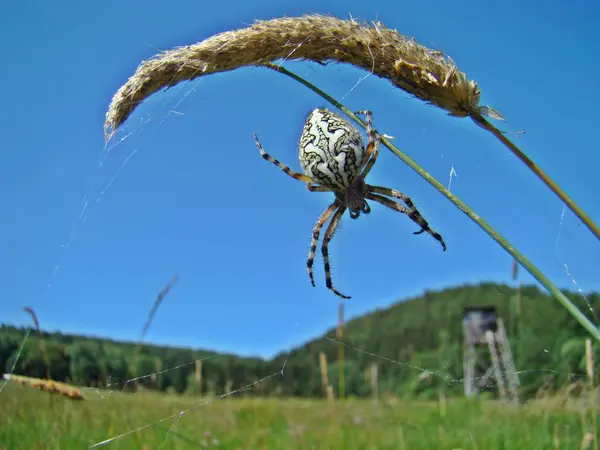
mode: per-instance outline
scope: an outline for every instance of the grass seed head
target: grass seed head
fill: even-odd
[[[424,101],[444,109],[452,116],[465,117],[475,113],[485,113],[487,107],[479,107],[480,93],[476,82],[469,80],[464,73],[460,72],[452,60],[441,52],[432,50],[378,22],[371,25],[322,15],[305,15],[300,17],[287,17],[264,21],[258,21],[249,27],[217,34],[196,44],[165,51],[148,60],[142,62],[134,74],[115,94],[106,114],[105,125],[105,139],[109,139],[143,100],[158,91],[175,85],[183,81],[247,66],[257,66],[279,60],[307,60],[322,63],[334,62],[351,64],[388,80],[397,87]]]

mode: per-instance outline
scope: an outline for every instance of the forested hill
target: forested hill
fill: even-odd
[[[347,395],[368,395],[371,388],[366,376],[372,364],[378,365],[378,391],[401,395],[436,395],[441,387],[450,395],[462,393],[462,316],[464,307],[495,306],[506,327],[524,394],[529,396],[540,388],[553,389],[573,380],[573,375],[586,373],[583,365],[585,332],[556,300],[534,287],[523,287],[519,296],[515,290],[505,285],[486,283],[431,292],[350,321],[345,325],[342,344],[336,341],[336,329],[329,330],[323,337],[281,354],[269,361],[218,354],[206,351],[146,345],[136,349],[137,344],[51,332],[43,334],[43,341],[32,331],[13,373],[44,378],[47,374],[56,381],[69,381],[77,385],[132,389],[140,387],[182,393],[218,394],[251,385],[244,393],[322,396],[319,354],[323,351],[327,357],[330,383],[337,389],[339,347],[343,345],[345,385]],[[10,372],[26,330],[2,324],[0,328],[0,369]],[[600,311],[600,295],[596,293],[583,298],[580,294],[566,293],[594,322],[592,310]],[[275,376],[258,383],[252,383],[279,372],[285,361],[284,377]],[[122,381],[156,372],[160,374],[141,378],[136,384]],[[597,362],[600,356],[596,345]],[[202,358],[202,364],[193,363]]]

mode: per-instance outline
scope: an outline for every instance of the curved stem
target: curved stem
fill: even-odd
[[[471,119],[479,126],[493,134],[497,138],[514,154],[556,194],[571,210],[588,228],[599,240],[600,238],[600,227],[590,219],[580,207],[540,168],[497,128],[480,115],[472,115]]]
[[[567,297],[530,261],[524,255],[511,245],[509,241],[501,235],[461,200],[447,189],[443,185],[408,156],[392,144],[386,138],[382,137],[381,142],[397,156],[408,165],[439,192],[443,195],[462,211],[481,228],[516,260],[572,315],[596,340],[600,343],[600,330],[583,314],[571,300]],[[281,66],[271,63],[265,63],[264,66],[294,79],[310,89],[342,111],[353,120],[366,129],[366,124],[357,116],[338,101],[308,81]]]

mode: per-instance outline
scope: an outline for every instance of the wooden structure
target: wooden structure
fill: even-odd
[[[502,319],[497,317],[495,307],[479,307],[477,308],[465,308],[463,316],[464,348],[463,366],[464,370],[464,390],[467,397],[476,396],[480,389],[491,384],[489,380],[493,377],[495,381],[495,386],[501,399],[508,399],[514,402],[518,402],[518,395],[519,381],[508,340]]]

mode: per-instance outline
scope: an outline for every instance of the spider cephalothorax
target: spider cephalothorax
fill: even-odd
[[[405,214],[422,228],[413,234],[427,232],[440,242],[445,252],[446,246],[441,235],[431,229],[414,205],[409,197],[398,191],[389,188],[369,185],[364,181],[375,163],[378,155],[380,136],[372,127],[372,115],[370,111],[360,111],[355,114],[365,115],[368,138],[368,144],[365,148],[362,136],[357,129],[342,117],[326,109],[313,109],[308,116],[301,135],[299,147],[299,159],[305,174],[297,173],[265,152],[255,134],[255,142],[263,158],[281,168],[286,174],[306,184],[309,191],[316,192],[334,192],[335,200],[319,217],[314,228],[307,264],[311,284],[315,286],[312,268],[320,232],[326,222],[331,218],[324,237],[321,248],[323,257],[327,287],[337,295],[347,299],[351,297],[342,294],[333,287],[330,272],[328,245],[333,236],[346,209],[352,219],[358,218],[361,213],[370,214],[370,207],[367,200],[375,201],[391,209]],[[392,197],[403,201],[406,206],[384,196]]]

